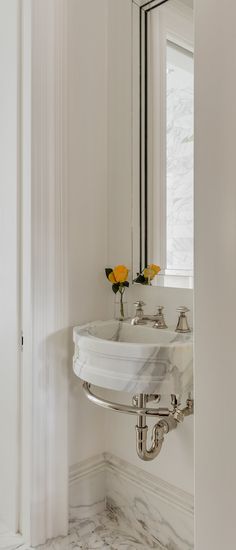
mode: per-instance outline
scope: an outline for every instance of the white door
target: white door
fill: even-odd
[[[9,530],[16,532],[18,528],[19,475],[18,477],[19,437],[20,428],[19,419],[19,386],[20,336],[19,317],[20,311],[19,290],[20,286],[19,275],[19,210],[18,206],[20,202],[19,192],[18,167],[18,6],[18,0],[0,0],[0,145],[0,523],[4,523]]]

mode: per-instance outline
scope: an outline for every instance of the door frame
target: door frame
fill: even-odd
[[[22,187],[22,329],[24,341],[21,370],[21,463],[20,530],[26,542],[34,546],[44,543],[47,539],[68,533],[68,326],[67,303],[67,79],[67,0],[21,0],[21,149],[22,167],[21,171]]]

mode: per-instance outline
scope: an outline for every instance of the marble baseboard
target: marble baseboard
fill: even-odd
[[[193,537],[193,497],[187,493],[142,470],[108,453],[105,453],[74,466],[70,472],[70,518],[72,525],[83,518],[92,517],[106,508],[110,518],[119,529],[123,529],[131,535],[135,540],[139,540],[143,548],[156,548],[160,550],[193,550],[194,546]]]
[[[109,511],[121,521],[131,530],[135,537],[141,539],[145,548],[159,548],[171,550],[192,550],[194,546],[194,530],[193,497],[187,493],[130,464],[111,455],[106,453],[106,504]]]
[[[82,462],[71,467],[69,477],[69,520],[71,525],[79,520],[86,518],[90,518],[104,511],[106,506],[105,479],[106,462],[103,454],[82,461]]]

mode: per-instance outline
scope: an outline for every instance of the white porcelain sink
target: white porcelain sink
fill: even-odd
[[[155,329],[150,326],[132,326],[127,322],[112,321],[100,321],[92,322],[86,325],[74,328],[73,334],[75,346],[74,363],[74,373],[83,380],[100,387],[133,393],[159,393],[163,395],[182,394],[192,390],[193,376],[193,352],[192,333],[186,334],[178,334],[171,330],[165,330]]]

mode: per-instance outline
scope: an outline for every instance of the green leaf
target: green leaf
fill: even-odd
[[[130,282],[126,281],[124,283],[123,281],[123,286],[128,287],[129,287],[129,283]]]
[[[114,269],[109,268],[105,268],[106,277],[108,278],[111,272],[112,274],[113,270]]]
[[[119,285],[120,287],[119,283],[116,283],[112,285],[112,289],[115,294],[119,291]]]
[[[141,274],[140,273],[136,279],[135,278],[133,282],[145,285],[148,284],[148,279],[146,278]]]

